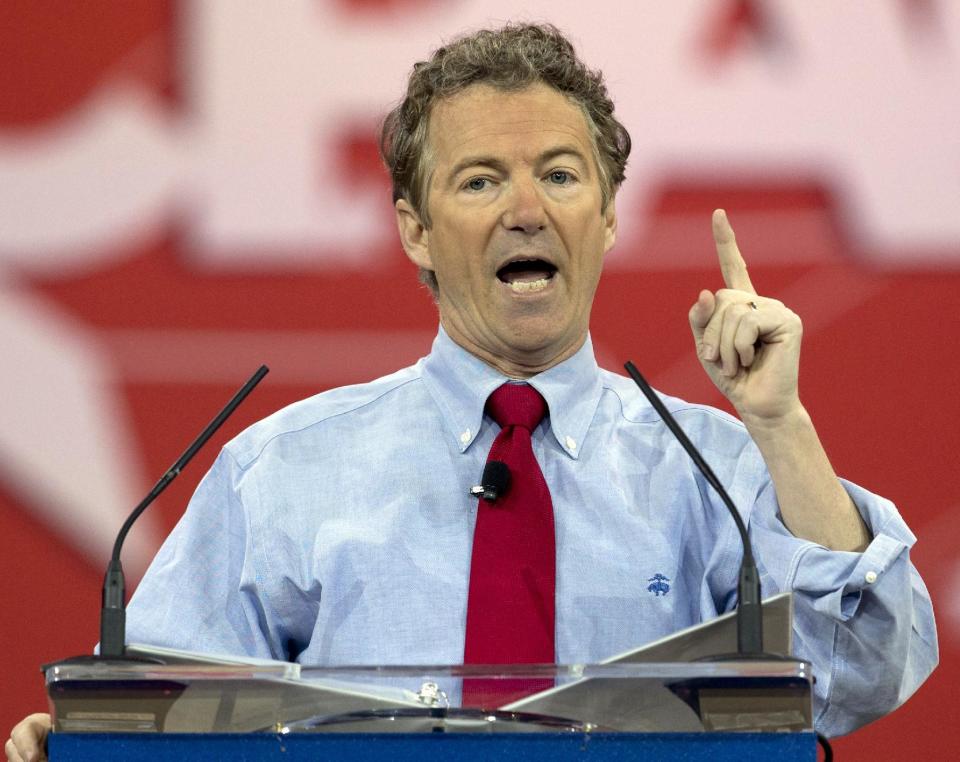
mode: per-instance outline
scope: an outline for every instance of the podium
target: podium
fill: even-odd
[[[48,746],[51,760],[168,759],[293,760],[326,758],[419,760],[438,754],[458,759],[591,760],[677,759],[688,760],[816,760],[816,741],[812,730],[811,673],[805,661],[656,662],[631,664],[309,668],[283,664],[157,664],[110,662],[52,665],[46,672],[54,723]],[[479,707],[462,705],[463,686],[479,684],[491,695],[511,696],[507,703]]]
[[[665,760],[805,760],[816,760],[810,664],[794,659],[744,660],[711,656],[732,651],[736,641],[734,616],[728,614],[596,664],[313,667],[294,663],[192,653],[147,646],[128,646],[129,660],[71,659],[44,668],[54,728],[48,739],[50,760],[222,760],[424,760],[432,757],[462,760],[522,759],[526,762]],[[788,654],[792,649],[792,597],[785,593],[764,603],[765,642],[772,652]]]
[[[142,759],[154,762],[171,762],[192,759],[214,762],[269,760],[292,762],[327,760],[419,762],[430,759],[452,759],[461,762],[488,762],[492,760],[522,760],[526,762],[695,762],[701,760],[716,762],[759,762],[801,760],[812,762],[817,759],[814,738],[803,735],[750,734],[742,735],[724,733],[702,737],[685,735],[638,734],[600,735],[585,737],[560,735],[520,736],[482,736],[428,735],[379,737],[375,735],[278,737],[182,735],[142,738],[126,736],[50,736],[49,752],[51,762],[66,760],[77,762]]]

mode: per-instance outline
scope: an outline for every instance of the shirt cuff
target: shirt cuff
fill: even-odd
[[[873,539],[862,552],[832,551],[821,545],[793,536],[777,516],[756,533],[758,554],[764,561],[765,569],[778,588],[803,594],[815,611],[845,622],[857,613],[864,590],[882,585],[885,574],[898,563],[907,563],[908,553],[916,539],[891,502],[844,480],[840,481],[858,509]],[[765,546],[778,546],[765,553]],[[784,545],[794,545],[793,552],[789,551]],[[778,559],[790,559],[785,565]]]

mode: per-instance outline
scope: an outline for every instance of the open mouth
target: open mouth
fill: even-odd
[[[497,276],[499,280],[509,286],[514,292],[519,293],[537,291],[546,287],[557,271],[556,266],[544,260],[535,258],[512,261],[506,264],[497,271]]]

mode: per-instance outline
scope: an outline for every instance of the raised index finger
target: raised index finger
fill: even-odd
[[[723,209],[718,209],[713,212],[712,221],[712,229],[722,274],[727,288],[734,289],[756,294],[755,290],[749,277],[746,264],[738,248],[733,230]]]

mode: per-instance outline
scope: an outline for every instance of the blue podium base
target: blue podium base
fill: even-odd
[[[521,759],[527,762],[602,761],[629,762],[633,760],[660,761],[758,762],[799,760],[816,762],[816,744],[813,732],[796,733],[687,733],[497,734],[309,734],[287,735],[253,734],[194,734],[54,733],[49,738],[50,761],[69,760],[73,762],[144,759],[160,762],[188,759],[241,761],[343,759],[360,762],[388,759],[397,762],[421,762],[425,759],[455,759],[462,762]]]

